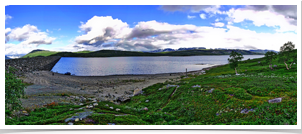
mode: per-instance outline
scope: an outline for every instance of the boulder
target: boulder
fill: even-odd
[[[123,96],[119,97],[115,100],[118,102],[125,102],[130,100],[131,99],[127,96]]]
[[[277,98],[273,99],[267,101],[270,103],[278,103],[282,101],[282,98]]]
[[[65,75],[71,75],[71,73],[70,72],[66,72],[66,73],[63,74]]]
[[[146,107],[142,110],[148,111],[148,108]]]
[[[277,67],[277,65],[274,65],[274,67]]]
[[[192,88],[201,87],[200,85],[195,85],[193,86],[192,87]]]
[[[120,111],[121,110],[117,108],[116,111]]]
[[[148,100],[144,101],[147,103],[150,101]]]
[[[208,91],[208,93],[212,93],[214,89],[213,87],[212,89]]]
[[[135,91],[134,89],[133,96],[134,96],[138,95],[142,93],[142,89],[136,89]]]

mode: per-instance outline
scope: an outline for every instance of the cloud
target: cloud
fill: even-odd
[[[204,14],[200,14],[200,18],[202,19],[206,19],[206,15]]]
[[[13,29],[7,28],[7,30],[5,30],[6,35],[5,33],[6,42],[11,41],[18,41],[25,45],[34,44],[37,46],[41,45],[42,44],[51,44],[53,40],[55,40],[56,39],[52,37],[48,37],[47,33],[43,32],[42,32],[35,26],[27,24],[28,25],[23,26],[22,28],[18,27]]]
[[[164,5],[160,7],[163,10],[173,12],[177,11],[181,11],[183,12],[187,11],[195,13],[197,13],[208,8],[213,7],[210,5]]]
[[[188,15],[187,18],[190,19],[196,18],[196,16],[192,16]]]
[[[102,17],[104,16],[94,16],[89,20],[85,23],[82,22],[80,28],[84,33],[83,35],[76,37],[76,43],[80,44],[91,45],[101,45],[108,40],[113,39],[118,39],[123,37],[130,32],[131,29],[129,28],[128,24],[117,19],[114,19],[110,16]]]
[[[235,18],[231,18],[232,22],[228,22],[227,24],[220,22],[213,23],[214,27],[189,25],[176,25],[163,22],[158,22],[154,20],[138,22],[133,28],[130,28],[127,23],[109,16],[103,17],[99,17],[95,16],[86,22],[81,24],[80,28],[83,33],[83,35],[76,37],[75,42],[69,46],[66,50],[74,51],[89,50],[96,51],[94,50],[109,49],[125,50],[132,51],[147,51],[162,48],[171,48],[176,49],[182,47],[195,47],[218,48],[229,48],[252,49],[250,48],[279,50],[280,46],[287,41],[295,42],[297,34],[291,33],[258,33],[254,31],[240,28],[230,25],[233,22],[238,22],[238,18],[235,14]],[[56,50],[63,50],[63,48],[56,48]],[[272,15],[268,13],[267,15]]]
[[[159,22],[152,20],[154,21],[140,22],[132,29],[130,34],[125,38],[130,39],[137,37],[138,38],[145,38],[151,36],[155,36],[163,34],[177,33],[191,31],[195,31],[193,30],[197,27],[193,25],[174,25],[166,23]]]
[[[214,23],[211,24],[214,25],[216,27],[223,27],[224,25],[225,24],[221,22],[217,22],[217,23],[212,24]]]
[[[235,9],[233,8],[226,12],[228,16],[227,20],[232,23],[237,23],[242,22],[246,20],[248,20],[252,21],[254,25],[259,27],[264,25],[265,26],[276,28],[276,31],[278,32],[295,31],[296,33],[297,28],[295,19],[287,17],[283,14],[290,14],[295,15],[291,12],[295,9],[291,10],[287,9],[290,7],[286,6],[280,6],[272,8],[269,6],[248,6],[244,8]],[[285,10],[282,15],[281,11],[277,12],[274,10],[280,10],[284,8],[284,11]]]
[[[248,5],[244,8],[257,11],[262,11],[270,9],[269,8],[269,6],[267,5]]]
[[[13,18],[11,17],[13,16],[8,15],[5,15],[5,21],[6,21]]]

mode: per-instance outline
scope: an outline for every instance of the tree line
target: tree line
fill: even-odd
[[[284,45],[280,47],[280,51],[281,52],[277,53],[273,51],[269,51],[265,53],[265,63],[268,64],[270,69],[273,70],[272,63],[273,60],[277,58],[279,59],[278,62],[280,63],[284,63],[286,67],[287,70],[291,69],[291,67],[293,63],[297,63],[297,55],[292,51],[295,49],[295,45],[291,42],[290,41],[284,44]],[[234,51],[232,51],[228,59],[229,64],[231,69],[234,69],[236,74],[237,76],[238,74],[236,68],[238,67],[239,63],[243,58],[243,55]],[[288,65],[289,63],[289,67]]]

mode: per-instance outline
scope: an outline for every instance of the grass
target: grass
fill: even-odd
[[[231,69],[228,65],[221,66],[207,71],[205,75],[191,75],[187,78],[181,77],[181,81],[168,81],[164,83],[158,83],[143,89],[143,94],[132,97],[130,101],[119,105],[109,102],[98,102],[99,105],[92,109],[96,113],[87,117],[87,119],[74,123],[80,125],[105,125],[109,123],[114,123],[118,125],[132,125],[136,124],[145,125],[297,125],[297,66],[295,63],[290,70],[287,70],[284,64],[276,62],[279,59],[273,60],[273,65],[278,65],[273,70],[269,69],[267,64],[259,64],[258,61],[264,61],[263,57],[258,59],[242,61],[239,65],[238,73],[242,75],[234,75],[235,71]],[[38,109],[26,116],[18,118],[13,116],[10,111],[6,111],[6,124],[35,124],[66,125],[64,119],[68,118],[78,111],[69,111],[69,108],[79,106],[69,105],[56,105],[46,108]],[[268,100],[281,97],[283,102],[277,103],[268,103]],[[167,87],[168,84],[173,85],[177,85],[180,87]],[[244,109],[251,110],[247,113],[242,113]],[[142,109],[148,107],[148,112]],[[116,115],[128,114],[124,116],[116,116]],[[212,89],[214,89],[212,93],[208,93]],[[201,86],[193,88],[194,85]],[[11,120],[8,116],[14,117]],[[116,111],[117,107],[121,111]],[[175,90],[175,94],[171,95]]]

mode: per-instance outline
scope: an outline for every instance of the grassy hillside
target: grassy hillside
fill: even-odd
[[[70,52],[64,52],[44,51],[36,51],[28,54],[22,57],[23,58],[27,58],[41,56],[53,56],[72,57],[107,57],[136,56],[185,56],[204,55],[227,55],[232,51],[230,50],[191,50],[183,51],[167,52],[157,53],[153,53],[126,51],[105,50],[99,50],[101,51],[90,51]],[[255,55],[260,53],[256,53],[244,50],[235,50],[235,51],[244,55]]]
[[[273,70],[269,69],[268,64],[264,64],[264,58],[249,60],[243,61],[239,64],[238,73],[242,75],[234,75],[235,71],[230,69],[229,65],[226,65],[211,69],[202,75],[189,75],[187,78],[182,76],[180,81],[175,81],[171,80],[164,83],[159,83],[143,89],[143,94],[132,97],[130,101],[119,105],[114,104],[110,102],[98,102],[98,106],[93,107],[94,114],[90,115],[84,120],[74,122],[74,124],[86,124],[104,125],[110,123],[114,123],[118,125],[144,124],[169,125],[179,125],[183,124],[190,125],[220,125],[224,124],[239,125],[297,125],[297,64],[293,64],[290,70],[287,70],[283,63],[277,63],[278,59],[273,60],[273,65],[277,65]],[[77,112],[84,112],[84,109],[70,110],[70,108],[79,108],[83,106],[71,105],[50,104],[47,108],[43,108],[37,109],[29,114],[29,116],[25,116],[18,118],[14,117],[10,120],[11,113],[6,112],[5,124],[40,124],[67,125],[64,120],[73,116]],[[282,97],[282,101],[278,103],[269,103],[268,100]],[[87,101],[84,106],[92,102]],[[178,86],[168,86],[168,84]],[[146,106],[148,110],[143,110]],[[126,115],[124,116],[116,116],[118,115]],[[116,110],[117,107],[120,111]]]

